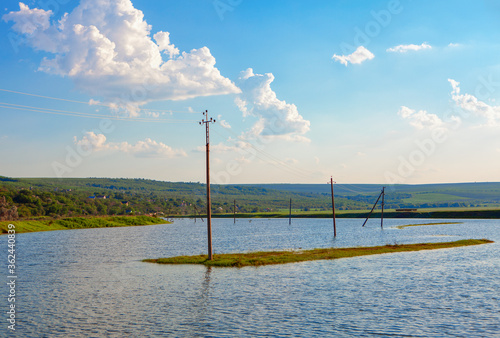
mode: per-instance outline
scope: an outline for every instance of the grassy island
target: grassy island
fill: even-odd
[[[7,233],[8,225],[10,224],[14,224],[16,233],[36,232],[41,231],[62,230],[75,229],[94,228],[113,227],[134,226],[138,226],[158,224],[164,224],[171,223],[163,219],[150,216],[139,216],[115,216],[93,217],[74,217],[57,219],[43,218],[32,220],[0,221],[0,230],[2,234]]]
[[[403,229],[407,227],[421,226],[434,225],[446,225],[459,224],[463,224],[463,222],[437,222],[435,223],[425,223],[415,224],[411,224],[396,226],[396,228],[401,229]]]
[[[208,260],[207,255],[189,256],[180,256],[168,258],[150,259],[149,258],[142,261],[161,264],[200,264],[208,266],[223,267],[233,267],[258,266],[276,264],[281,264],[306,261],[334,259],[388,253],[440,249],[492,243],[494,242],[486,239],[469,239],[450,242],[391,245],[368,247],[340,248],[325,248],[308,250],[292,251],[280,251],[258,252],[227,254],[215,254],[213,260]]]

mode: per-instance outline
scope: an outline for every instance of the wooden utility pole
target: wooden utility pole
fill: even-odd
[[[204,117],[201,122],[199,122],[200,125],[205,124],[206,130],[206,174],[207,196],[207,226],[208,248],[208,259],[211,260],[213,259],[212,250],[212,240],[211,217],[211,207],[210,184],[210,171],[209,148],[209,124],[213,122],[215,124],[216,120],[212,118],[208,119],[208,112],[207,110],[203,113]]]
[[[235,200],[234,198],[233,211],[234,225],[236,222],[236,205]]]
[[[334,232],[334,237],[336,237],[336,222],[335,211],[334,194],[334,182],[332,176],[330,181],[331,185],[331,189],[332,205],[333,226]]]

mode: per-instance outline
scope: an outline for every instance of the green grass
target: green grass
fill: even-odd
[[[401,229],[408,227],[419,226],[436,225],[441,225],[458,224],[463,224],[463,222],[438,222],[434,223],[430,223],[412,224],[396,226],[396,228]]]
[[[294,251],[281,251],[259,252],[228,254],[222,254],[214,255],[213,260],[208,260],[207,255],[189,256],[180,256],[168,258],[150,259],[142,260],[145,262],[164,264],[202,264],[207,266],[226,267],[261,266],[263,265],[281,264],[317,260],[326,260],[387,253],[428,250],[466,246],[492,243],[494,242],[486,239],[470,239],[451,242],[410,244],[377,246],[373,247],[337,248],[329,248]]]
[[[162,219],[149,216],[108,216],[106,217],[75,217],[59,219],[55,219],[43,218],[35,220],[1,221],[0,224],[0,230],[2,234],[7,233],[8,225],[10,224],[14,224],[16,233],[21,233],[43,231],[75,229],[91,228],[114,227],[133,226],[137,226],[159,224],[165,224],[170,223]]]
[[[417,204],[432,203],[438,203],[443,202],[454,201],[467,200],[467,198],[450,194],[442,193],[430,192],[428,193],[420,193],[412,194],[412,197],[410,198],[403,199],[402,202],[407,203]]]

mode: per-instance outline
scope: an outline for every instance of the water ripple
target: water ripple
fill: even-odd
[[[143,258],[203,253],[206,247],[205,224],[184,219],[169,225],[107,229],[95,229],[25,234],[18,235],[18,326],[16,332],[20,337],[104,337],[170,336],[177,337],[326,337],[373,337],[493,337],[500,332],[500,307],[499,303],[500,277],[499,247],[497,243],[482,246],[351,258],[331,261],[318,261],[256,268],[226,269],[197,266],[164,266],[142,263]],[[397,225],[408,223],[404,220],[387,220],[383,231],[374,221],[362,229],[360,220],[338,220],[337,225],[338,237],[332,238],[331,220],[294,219],[290,227],[287,220],[255,220],[251,222],[216,219],[213,223],[215,252],[226,252],[324,247],[338,247],[445,241],[464,238],[487,238],[500,241],[499,221],[463,220],[464,224],[427,226],[396,229]],[[4,314],[8,308],[5,300],[0,307]],[[6,237],[1,236],[2,245],[6,247]]]

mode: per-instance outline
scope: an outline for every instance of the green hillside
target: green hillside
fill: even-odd
[[[86,178],[12,178],[0,176],[0,206],[3,210],[0,219],[16,212],[19,217],[51,216],[49,217],[96,215],[158,214],[170,216],[205,214],[206,205],[206,185],[196,182],[169,182],[141,179]],[[235,200],[237,213],[282,212],[287,209],[292,198],[292,208],[297,212],[319,212],[331,210],[330,186],[326,184],[260,184],[258,185],[215,185],[211,186],[212,196],[212,211],[214,215],[232,213]],[[500,206],[500,183],[461,183],[457,184],[398,185],[386,187],[385,204],[386,209],[409,208],[496,208]],[[335,184],[335,199],[336,209],[340,211],[353,211],[370,209],[381,191],[383,185],[367,184]]]

